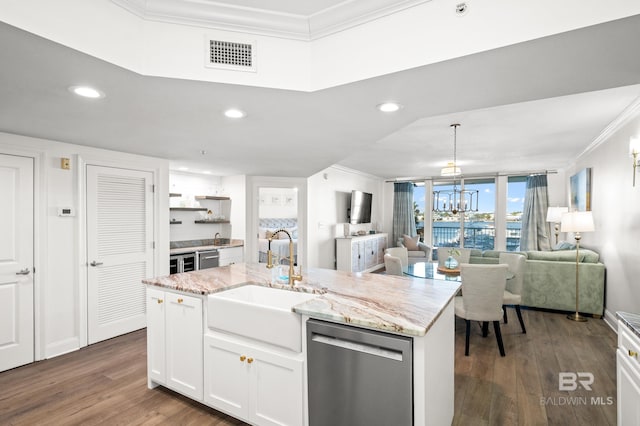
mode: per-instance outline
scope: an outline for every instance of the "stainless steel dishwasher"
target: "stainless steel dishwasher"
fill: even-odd
[[[307,323],[307,355],[309,407],[309,426],[336,426],[411,425],[413,421],[413,395],[412,338],[311,319]]]

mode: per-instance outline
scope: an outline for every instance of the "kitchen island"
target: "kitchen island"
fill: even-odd
[[[308,424],[306,357],[306,319],[311,318],[411,337],[413,354],[413,425],[450,424],[453,418],[454,388],[454,323],[453,298],[460,285],[454,282],[318,269],[304,270],[304,279],[291,288],[286,284],[273,283],[271,272],[262,264],[240,264],[143,280],[148,287],[147,307],[148,325],[148,372],[150,389],[161,384],[240,419],[256,424]],[[218,325],[225,321],[213,307],[216,293],[241,287],[248,284],[297,292],[310,296],[290,308],[300,320],[300,345],[280,343],[277,338],[273,339],[235,331]],[[250,313],[245,321],[230,321],[242,329],[265,326],[261,321],[253,322]],[[263,375],[251,376],[251,368],[263,368]],[[238,366],[224,364],[232,359]],[[271,373],[274,377],[270,386],[268,381]],[[251,307],[251,303],[237,306]]]

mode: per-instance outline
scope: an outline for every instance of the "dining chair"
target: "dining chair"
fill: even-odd
[[[459,264],[469,263],[471,250],[462,248],[454,248],[460,252],[460,255],[455,254],[451,255],[458,261]],[[449,252],[453,247],[438,247],[437,251],[438,261],[438,266],[443,267],[444,263],[449,256]]]
[[[505,356],[505,352],[500,327],[500,321],[503,316],[502,303],[504,295],[508,265],[504,264],[475,264],[461,263],[462,296],[455,297],[455,315],[465,320],[466,325],[465,344],[465,356],[469,355],[470,321],[479,321],[483,323],[483,336],[486,336],[489,321],[493,322],[496,337],[501,357]]]
[[[500,253],[499,258],[499,263],[508,265],[508,269],[513,275],[513,277],[507,280],[506,287],[503,298],[503,320],[506,325],[508,322],[506,306],[508,305],[514,307],[523,332],[521,333],[526,334],[526,330],[522,316],[520,307],[521,303],[521,299],[524,277],[524,271],[526,260],[524,255],[516,253]]]
[[[385,254],[384,257],[385,271],[387,275],[396,275],[403,276],[403,269],[401,259],[397,257],[393,256],[389,254]]]
[[[408,251],[406,247],[393,247],[385,249],[385,254],[388,254],[392,256],[400,259],[401,263],[403,269],[406,269],[408,264]]]

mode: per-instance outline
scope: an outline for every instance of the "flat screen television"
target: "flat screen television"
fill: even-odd
[[[372,194],[363,191],[353,190],[351,195],[350,210],[350,224],[354,224],[371,223]]]

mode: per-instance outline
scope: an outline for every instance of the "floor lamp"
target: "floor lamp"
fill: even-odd
[[[563,213],[561,221],[561,232],[573,232],[576,243],[576,277],[575,281],[576,285],[576,309],[575,314],[569,314],[566,318],[576,321],[582,322],[587,321],[587,318],[579,314],[579,253],[581,234],[583,232],[590,232],[594,231],[594,223],[591,211],[575,212]]]
[[[554,223],[555,241],[556,245],[558,244],[558,240],[560,228],[559,224],[560,224],[563,214],[568,212],[568,207],[548,207],[546,219],[546,222]]]

